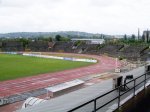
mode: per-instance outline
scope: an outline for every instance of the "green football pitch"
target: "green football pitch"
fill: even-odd
[[[63,60],[51,59],[41,58],[35,57],[31,57],[18,55],[0,54],[0,81],[8,80],[13,79],[19,78],[22,77],[32,76],[44,73],[48,73],[52,72],[61,71],[69,69],[71,69],[86,66],[90,65],[92,63],[82,62],[76,62]]]

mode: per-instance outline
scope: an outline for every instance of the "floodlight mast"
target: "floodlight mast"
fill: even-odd
[[[140,38],[140,28],[138,28],[138,41]]]

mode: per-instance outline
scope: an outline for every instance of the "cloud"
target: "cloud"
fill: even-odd
[[[107,7],[112,5],[116,2],[112,0],[91,0],[91,5],[92,5],[100,7]]]
[[[112,0],[2,0],[1,4],[0,5],[0,31],[2,32],[33,31],[50,31],[71,30],[75,30],[91,32],[98,33],[119,34],[130,33],[128,34],[135,33],[138,27],[145,29],[149,27],[150,22],[150,12],[149,14],[150,6],[150,1],[148,0]]]

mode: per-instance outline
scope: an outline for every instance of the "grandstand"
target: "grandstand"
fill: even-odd
[[[98,54],[98,47],[101,45],[97,44],[90,44],[92,45],[88,45],[86,51],[87,54]]]
[[[56,42],[53,47],[52,50],[52,51],[59,52],[72,52],[73,42]]]
[[[145,45],[133,45],[115,44],[104,44],[104,42],[100,44],[101,43],[95,43],[100,41],[90,39],[72,39],[72,41],[65,42],[61,41],[55,42],[49,42],[41,41],[29,42],[25,47],[22,42],[12,41],[4,42],[0,42],[0,50],[3,51],[26,51],[43,52],[49,52],[47,51],[54,52],[58,52],[75,53],[90,54],[94,54],[98,55],[102,54],[106,54],[113,57],[122,57],[131,60],[137,60],[137,58],[141,58],[142,60],[146,60],[146,58],[148,58],[149,47]]]
[[[130,60],[136,60],[137,58],[141,58],[142,60],[146,60],[147,57],[148,59],[148,46],[144,45],[132,45],[114,44],[99,44],[93,43],[88,40],[79,40],[83,42],[81,42],[77,44],[77,40],[73,40],[68,42],[48,42],[40,41],[30,42],[26,45],[28,46],[23,46],[23,44],[22,42],[10,41],[6,42],[2,42],[0,43],[0,47],[1,51],[23,51],[28,49],[28,51],[41,52],[49,52],[47,51],[56,52],[61,52],[74,53],[91,54],[98,54],[96,55],[102,54],[106,54],[113,57],[123,57]]]
[[[2,42],[2,51],[24,51],[23,44],[22,42],[12,41],[5,41],[7,42]]]
[[[85,53],[87,50],[88,45],[84,42],[83,42],[78,45],[76,47],[74,51],[76,53]]]
[[[53,46],[54,48],[55,42],[48,42],[48,45],[49,51],[52,51]]]
[[[2,42],[0,42],[0,51],[3,51],[1,50],[2,46]]]
[[[32,51],[38,52],[39,51],[43,52],[48,51],[48,47],[49,48],[48,42],[38,41],[34,41],[36,42],[29,42],[28,46],[26,47]]]
[[[150,48],[148,46],[148,48],[144,50],[141,52],[141,56],[142,60],[150,60]]]
[[[0,49],[2,46],[2,42],[0,42]]]
[[[100,48],[98,52],[101,54],[107,53],[108,54],[111,56],[117,56],[118,57],[120,51],[124,46],[125,45],[121,45],[113,44],[115,45],[111,44],[108,44],[104,45],[104,46]]]
[[[137,60],[135,59],[140,58],[144,53],[146,49],[147,51],[148,47],[149,46],[139,46],[136,45],[132,46],[128,46],[124,47],[120,54],[122,56],[128,58],[126,59]]]

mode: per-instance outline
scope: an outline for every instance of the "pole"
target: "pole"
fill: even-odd
[[[117,70],[118,66],[118,58],[116,58],[115,67]]]
[[[118,111],[120,107],[120,85],[119,87],[119,91],[118,94],[119,92],[118,97]]]

